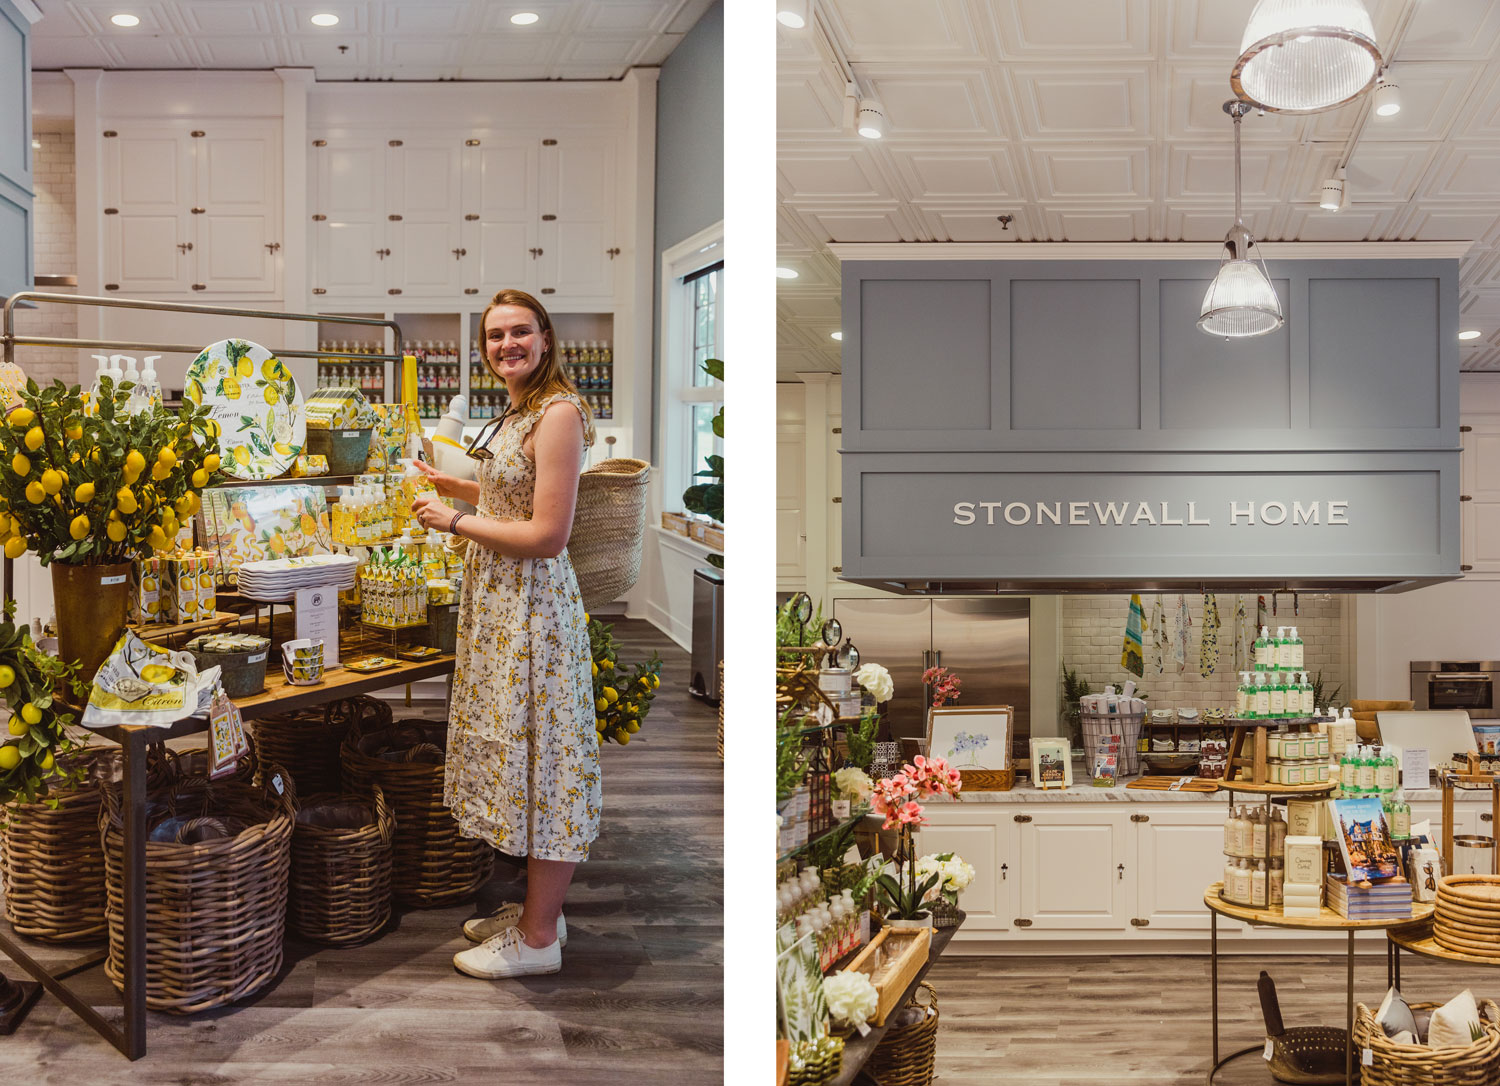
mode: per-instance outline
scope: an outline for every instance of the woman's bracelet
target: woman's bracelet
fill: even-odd
[[[469,514],[462,511],[456,511],[452,519],[448,530],[449,534],[457,534],[457,527],[461,519]]]

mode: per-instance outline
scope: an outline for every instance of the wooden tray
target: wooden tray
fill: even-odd
[[[844,971],[865,973],[877,989],[879,1002],[872,1024],[883,1027],[889,1015],[897,1009],[901,997],[928,959],[932,929],[924,928],[908,931],[883,928]],[[898,955],[893,962],[888,957],[893,953]],[[879,980],[875,975],[878,967],[880,972]]]
[[[1138,789],[1162,791],[1174,790],[1170,787],[1181,777],[1170,775],[1146,775],[1131,781],[1125,786],[1130,789]],[[1216,779],[1199,777],[1195,777],[1176,791],[1186,792],[1211,793],[1218,789],[1219,783]]]

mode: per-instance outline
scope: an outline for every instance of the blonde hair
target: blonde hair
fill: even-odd
[[[517,402],[513,406],[520,413],[536,412],[550,395],[561,393],[577,396],[577,389],[567,375],[558,359],[554,329],[547,310],[529,293],[516,289],[502,289],[496,293],[481,314],[478,345],[487,367],[491,367],[487,348],[485,323],[489,312],[497,306],[506,305],[525,308],[535,315],[539,331],[546,335],[546,344],[538,366],[526,379]],[[577,397],[584,411],[586,444],[591,444],[594,437],[593,414],[586,401]]]

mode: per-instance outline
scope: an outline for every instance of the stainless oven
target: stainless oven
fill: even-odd
[[[1466,710],[1471,718],[1500,718],[1500,700],[1496,696],[1496,685],[1500,675],[1500,661],[1413,661],[1411,665],[1411,692],[1415,710]]]

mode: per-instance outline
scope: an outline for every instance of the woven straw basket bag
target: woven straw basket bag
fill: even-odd
[[[646,517],[646,504],[650,465],[645,461],[628,458],[606,458],[580,475],[575,515],[567,549],[577,578],[586,611],[614,600],[634,586],[640,573]]]

